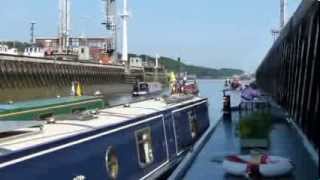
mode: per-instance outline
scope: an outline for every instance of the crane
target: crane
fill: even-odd
[[[107,52],[113,54],[113,61],[117,60],[118,59],[117,54],[117,32],[118,28],[117,23],[117,7],[116,0],[104,0],[106,3],[106,22],[102,23],[106,26],[107,31],[111,31],[112,32],[112,36],[113,42],[111,46],[107,48]],[[128,41],[127,30],[129,13],[128,12],[128,2],[129,1],[125,0],[123,2],[123,11],[121,15],[120,15],[123,21],[122,30],[123,30],[122,35],[122,55],[121,59],[124,64],[128,61]]]
[[[61,52],[66,50],[69,46],[69,38],[71,29],[70,8],[71,3],[70,0],[59,0],[59,16],[60,20],[59,31],[59,43],[60,47],[59,51]]]
[[[275,29],[270,30],[273,37],[275,41],[279,35],[281,31],[285,26],[287,22],[288,19],[287,14],[288,0],[280,0],[280,24],[279,28]]]
[[[105,25],[107,31],[111,31],[112,33],[112,44],[107,45],[106,50],[110,55],[111,53],[113,57],[113,61],[115,61],[118,59],[117,54],[117,11],[116,0],[102,0],[105,1],[106,20],[103,24],[104,25]]]

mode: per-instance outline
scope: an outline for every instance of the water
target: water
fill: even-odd
[[[200,96],[205,97],[207,97],[209,102],[209,114],[211,122],[211,125],[215,125],[218,121],[219,118],[221,117],[222,101],[223,100],[222,91],[224,87],[224,80],[198,80],[200,92]],[[138,101],[153,97],[154,96],[160,96],[165,94],[169,94],[169,90],[165,89],[164,91],[158,94],[150,95],[151,96],[132,97],[130,93],[114,93],[111,95],[105,95],[105,99],[108,103],[108,104],[112,106],[120,104],[124,104],[130,102]]]
[[[223,94],[222,92],[224,88],[224,80],[199,80],[199,84],[200,94],[202,97],[207,97],[209,102],[209,115],[211,122],[211,126],[212,126],[216,125],[222,114],[223,98]]]

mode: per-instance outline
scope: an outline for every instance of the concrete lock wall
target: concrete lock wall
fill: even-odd
[[[309,139],[319,149],[319,132],[317,132],[319,127],[320,109],[320,71],[319,40],[320,36],[319,32],[320,28],[319,7],[320,2],[315,0],[304,0],[294,15],[282,31],[279,37],[264,59],[257,71],[257,84],[269,93],[288,111],[289,117],[293,119],[301,128]]]
[[[84,89],[88,94],[92,94],[95,90],[99,89],[105,93],[111,94],[117,92],[129,92],[132,88],[130,84],[135,82],[137,79],[141,81],[145,79],[145,74],[143,69],[131,69],[131,73],[125,73],[125,69],[124,66],[94,64],[90,63],[85,63],[66,61],[57,61],[40,58],[28,58],[19,56],[7,55],[0,55],[0,102],[3,102],[11,100],[15,101],[36,98],[53,97],[57,95],[65,96],[70,94],[71,84],[72,81],[78,81],[85,87]],[[165,75],[161,73],[161,79],[166,79]]]

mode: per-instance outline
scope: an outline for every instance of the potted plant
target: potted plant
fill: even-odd
[[[269,134],[272,128],[272,117],[271,113],[267,112],[253,112],[253,113],[240,119],[239,126],[240,143],[241,147],[246,148],[252,148],[256,147],[267,148],[269,144]]]

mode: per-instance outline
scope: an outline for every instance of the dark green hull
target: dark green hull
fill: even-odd
[[[65,97],[49,99],[20,102],[9,104],[0,104],[0,120],[15,120],[19,121],[34,120],[44,120],[48,118],[57,116],[70,114],[81,111],[99,109],[103,108],[105,106],[104,101],[100,98],[89,96],[83,96],[81,97]]]

